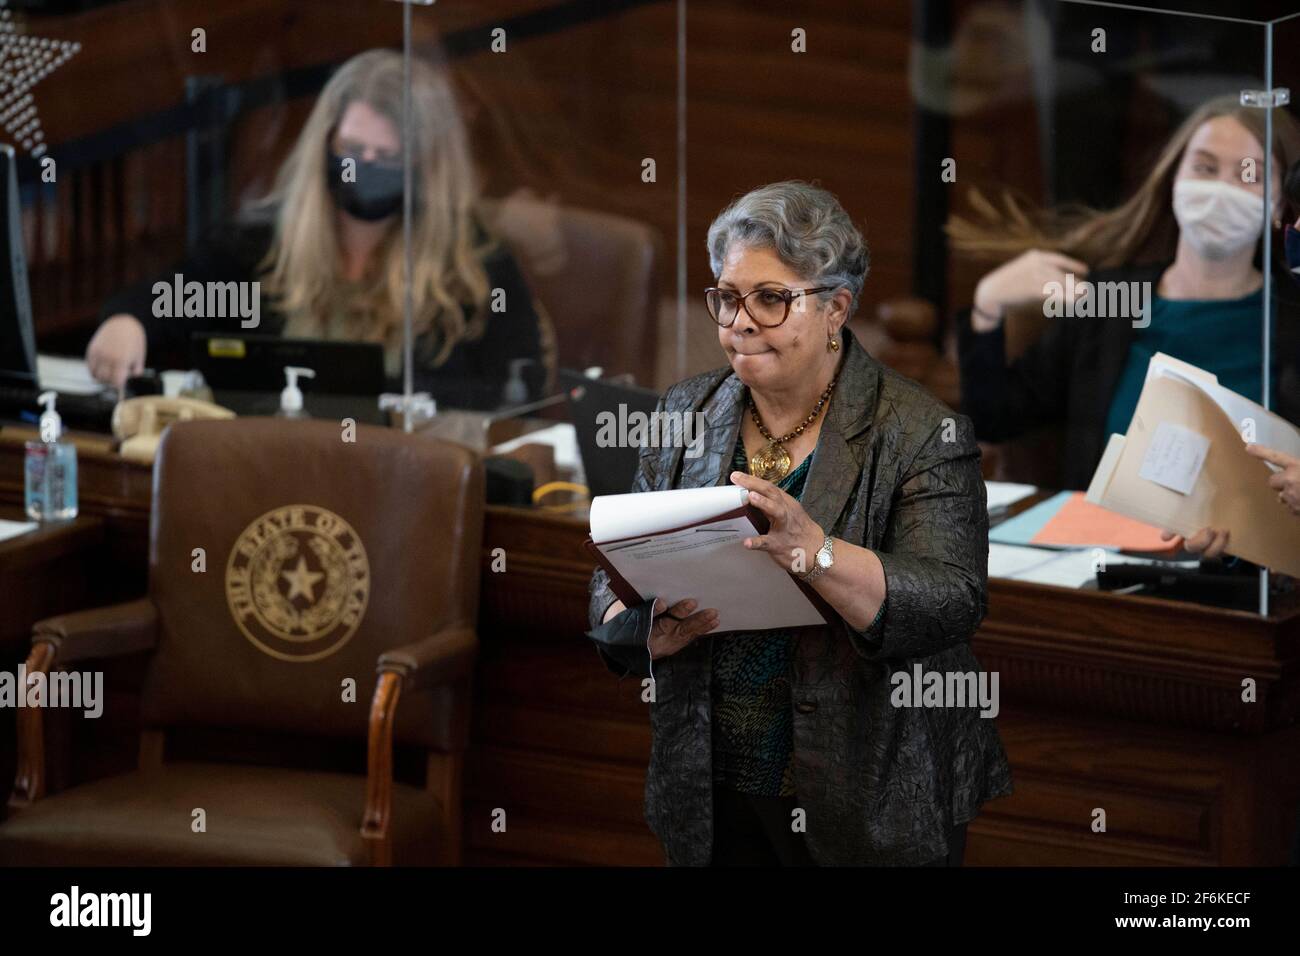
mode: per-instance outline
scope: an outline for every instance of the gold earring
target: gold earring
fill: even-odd
[[[837,352],[840,348],[840,344],[837,338],[833,335],[828,338],[827,347],[829,352]]]

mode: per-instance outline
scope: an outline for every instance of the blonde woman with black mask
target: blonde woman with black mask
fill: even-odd
[[[250,206],[196,255],[163,274],[168,283],[177,271],[188,281],[260,281],[263,305],[257,330],[240,330],[238,319],[154,317],[151,280],[124,291],[106,305],[104,320],[86,350],[89,369],[98,380],[117,385],[143,368],[188,367],[190,334],[199,330],[255,331],[262,334],[381,343],[393,388],[402,375],[403,268],[402,59],[397,52],[372,49],[345,62],[325,86],[268,196]],[[466,134],[449,80],[444,72],[418,60],[412,65],[413,131],[413,282],[416,389],[430,391],[443,407],[488,409],[499,406],[512,360],[528,359],[525,374],[532,397],[538,397],[546,373],[541,322],[520,269],[502,244],[482,226],[479,192]]]

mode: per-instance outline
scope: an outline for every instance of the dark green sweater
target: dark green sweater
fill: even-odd
[[[789,631],[777,630],[716,637],[712,651],[712,699],[713,771],[714,785],[754,795],[785,796],[794,795],[792,703],[788,670],[794,638]],[[800,499],[812,458],[811,454],[776,485],[796,499]],[[733,459],[733,469],[748,472],[748,463],[743,441],[738,439]]]

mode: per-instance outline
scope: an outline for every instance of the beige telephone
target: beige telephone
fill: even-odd
[[[120,453],[123,458],[143,463],[153,463],[163,430],[173,422],[203,419],[227,419],[235,417],[235,413],[221,406],[197,399],[180,397],[170,398],[154,395],[129,399],[118,403],[111,418],[113,435],[121,441]]]

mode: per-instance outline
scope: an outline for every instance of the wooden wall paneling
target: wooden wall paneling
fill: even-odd
[[[872,255],[872,270],[863,293],[860,315],[874,315],[877,303],[909,292],[912,194],[924,185],[913,182],[911,138],[912,108],[908,82],[911,6],[900,1],[871,5],[871,11],[852,16],[843,4],[826,1],[799,4],[725,2],[688,6],[688,146],[690,285],[692,293],[712,281],[702,244],[711,220],[734,196],[764,183],[791,178],[816,180],[834,193],[865,232]],[[791,30],[797,26],[807,30],[808,53],[791,52]]]

